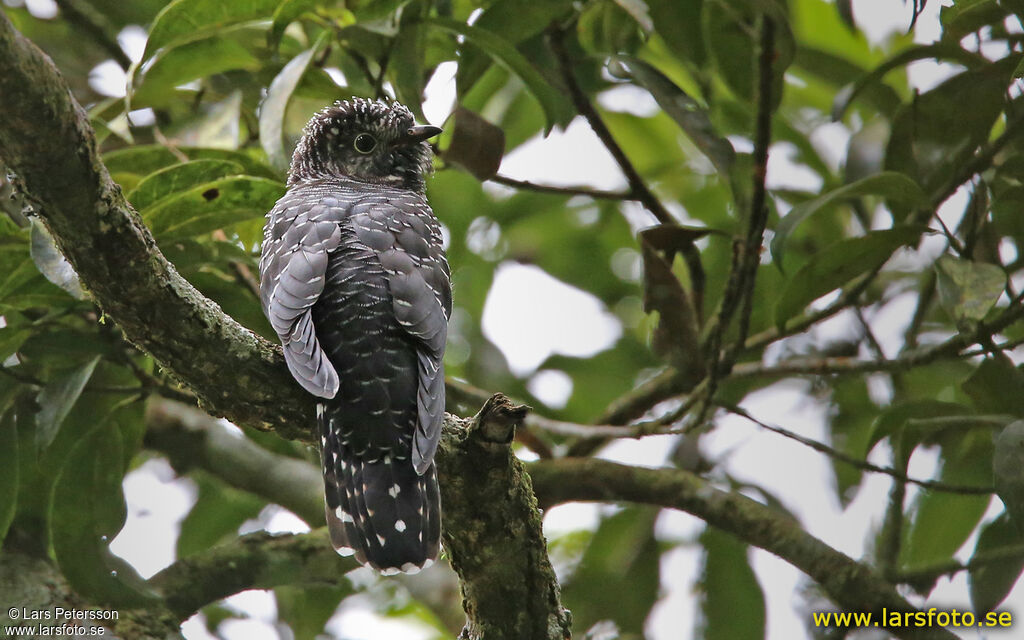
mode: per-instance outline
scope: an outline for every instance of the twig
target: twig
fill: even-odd
[[[754,166],[752,173],[753,187],[746,236],[742,242],[734,244],[733,263],[719,307],[709,326],[704,350],[709,359],[707,374],[707,402],[702,403],[696,419],[697,424],[702,423],[717,389],[719,375],[728,375],[738,354],[743,350],[749,329],[750,318],[753,308],[753,295],[767,218],[766,187],[765,183],[771,132],[772,96],[774,48],[774,23],[766,14],[760,17],[760,40],[758,62],[758,83],[756,89],[757,113],[753,156]],[[721,349],[723,337],[738,307],[740,308],[737,336],[732,346],[723,354]]]
[[[918,485],[924,488],[942,492],[971,495],[991,495],[994,491],[994,487],[982,487],[958,485],[937,481],[923,480],[912,478],[894,468],[878,466],[835,449],[818,441],[807,438],[783,428],[766,423],[758,419],[739,406],[722,403],[716,405],[729,412],[744,418],[765,429],[795,441],[827,455],[834,459],[859,469],[866,471],[888,475],[902,482]]]
[[[969,562],[964,563],[954,559],[949,561],[938,563],[934,565],[906,571],[895,572],[890,576],[894,582],[912,585],[932,583],[940,577],[953,575],[962,571],[972,571],[979,568],[995,564],[1001,564],[1011,561],[1018,561],[1024,558],[1024,545],[1015,545],[975,554]]]
[[[498,174],[488,180],[511,187],[525,190],[562,195],[580,195],[597,199],[620,200],[638,200],[637,196],[631,191],[608,191],[584,187],[543,185]]]
[[[673,217],[647,186],[644,180],[618,144],[595,108],[579,85],[573,70],[573,65],[564,44],[564,35],[561,30],[551,30],[549,41],[568,92],[577,110],[587,121],[595,133],[620,167],[629,183],[632,196],[643,204],[660,223],[666,224],[676,222]]]

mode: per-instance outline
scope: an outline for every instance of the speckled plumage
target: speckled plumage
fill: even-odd
[[[325,482],[326,516],[333,544],[341,552],[353,551],[359,561],[386,573],[418,570],[437,556],[440,532],[440,504],[434,460],[444,408],[443,356],[451,305],[450,273],[442,247],[440,226],[424,197],[424,177],[431,167],[431,149],[424,139],[436,133],[436,127],[415,127],[411,113],[399,103],[352,99],[324,109],[309,122],[293,156],[287,192],[267,216],[260,266],[262,306],[283,346],[290,372],[305,390],[321,398],[317,417]],[[373,136],[373,152],[358,151],[355,141],[360,134]]]

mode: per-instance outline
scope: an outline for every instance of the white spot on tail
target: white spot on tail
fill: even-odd
[[[377,536],[376,536],[379,543],[382,547],[386,545],[386,539],[382,536],[378,534]]]
[[[400,492],[400,486],[396,483],[389,489],[388,493],[392,498],[396,498]]]
[[[355,554],[355,550],[350,547],[345,546],[336,548],[336,552],[343,557],[347,557],[351,556]]]
[[[412,575],[419,573],[422,567],[416,565],[411,562],[407,562],[401,566],[401,571],[406,573]]]
[[[400,532],[404,532],[406,529],[406,523],[400,519],[395,522],[394,527],[396,531]]]
[[[401,570],[397,568],[393,567],[389,567],[381,569],[380,573],[385,576],[390,576],[397,575]]]

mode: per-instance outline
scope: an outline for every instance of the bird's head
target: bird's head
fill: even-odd
[[[302,137],[293,154],[289,176],[289,185],[306,180],[331,177],[345,177],[372,183],[423,191],[425,175],[432,170],[432,150],[426,140],[440,133],[441,129],[434,126],[417,126],[409,109],[398,102],[354,98],[338,102],[318,112],[306,125]]]

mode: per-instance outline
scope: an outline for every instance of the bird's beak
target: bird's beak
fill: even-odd
[[[411,145],[416,144],[438,135],[443,131],[442,128],[431,125],[409,127],[406,132],[395,141],[396,145]]]

